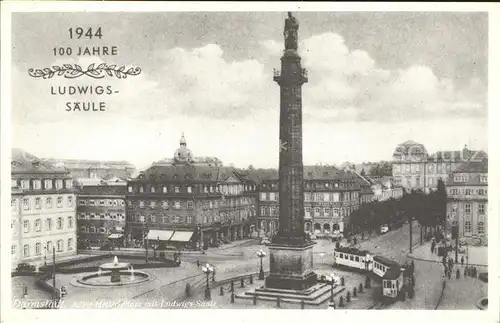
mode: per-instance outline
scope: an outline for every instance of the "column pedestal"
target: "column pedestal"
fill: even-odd
[[[317,283],[317,276],[313,271],[313,249],[314,243],[308,242],[302,245],[294,246],[273,243],[269,245],[270,259],[270,274],[266,279],[265,288],[291,290],[305,290],[313,286]]]

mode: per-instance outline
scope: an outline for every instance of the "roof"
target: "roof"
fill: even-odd
[[[164,166],[156,165],[152,166],[138,176],[134,181],[185,181],[208,182],[224,182],[232,176],[236,176],[240,181],[244,182],[245,180],[234,168],[230,167],[199,165],[187,165],[183,164],[181,165]]]
[[[340,252],[344,253],[351,254],[359,256],[367,256],[365,255],[369,252],[362,250],[360,250],[356,248],[346,247],[341,247],[335,249],[336,252]]]
[[[268,180],[277,180],[278,178],[278,170],[276,169],[265,169],[259,168],[261,169],[241,169],[237,170],[245,179],[250,180],[258,184],[259,184],[263,181]]]
[[[387,270],[382,278],[382,279],[393,280],[394,280],[400,277],[402,273],[399,265],[395,266],[392,266]]]
[[[395,266],[400,267],[398,263],[392,260],[382,256],[378,256],[378,255],[373,257],[374,261],[376,261],[386,266],[390,267]]]
[[[460,165],[455,169],[454,173],[487,173],[488,171],[488,161],[486,158],[486,160],[478,162],[471,161]]]
[[[21,149],[13,148],[11,151],[11,174],[29,173],[52,174],[69,174],[64,168],[58,168],[53,164],[48,162]]]
[[[111,195],[125,195],[127,190],[125,186],[118,186],[98,185],[95,185],[91,186],[85,186],[81,188],[80,189],[80,194],[87,195],[104,195],[102,196]]]
[[[463,150],[449,151],[438,151],[427,158],[428,160],[439,161],[447,162],[454,161],[454,162],[463,160],[464,161],[471,161],[469,160],[481,161],[487,159],[488,155],[484,151],[478,150],[468,150],[466,146]]]

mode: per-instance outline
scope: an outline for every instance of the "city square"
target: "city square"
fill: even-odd
[[[155,75],[163,84],[145,80],[142,98],[195,121],[183,123],[156,107],[136,109],[135,86],[129,83],[128,96],[122,100],[125,122],[93,116],[88,118],[110,138],[101,140],[79,138],[80,153],[65,148],[63,136],[52,137],[58,144],[32,144],[19,135],[11,152],[11,303],[14,309],[256,309],[411,310],[488,310],[488,165],[487,136],[483,130],[486,103],[480,93],[485,58],[481,50],[470,50],[475,59],[462,69],[471,79],[471,98],[453,92],[453,72],[439,70],[437,53],[420,48],[432,67],[403,64],[392,71],[389,64],[378,68],[368,53],[355,47],[356,38],[345,25],[353,24],[348,15],[324,16],[324,24],[305,11],[263,15],[269,23],[268,39],[244,40],[241,29],[229,38],[235,61],[227,63],[217,40],[228,41],[214,23],[207,32],[191,38],[178,31],[179,42],[185,41],[186,49],[170,42],[164,58],[152,49],[151,60],[163,60],[173,78]],[[451,105],[450,114],[468,104],[471,111],[469,133],[445,133],[418,125],[428,117],[437,130],[443,121],[426,116],[429,109]],[[30,70],[29,77],[40,78],[43,73],[99,78],[101,72],[117,78],[154,77],[145,68],[109,69],[105,63],[91,64],[86,72],[78,69]],[[415,15],[438,42],[443,38],[429,22],[438,21],[451,31],[476,27],[488,20],[479,14],[471,14],[472,27],[452,16]],[[250,19],[252,37],[264,32],[253,15],[214,13],[216,21]],[[165,19],[152,16],[145,20],[132,15],[125,17],[146,30],[163,21],[163,28],[175,28]],[[364,134],[363,144],[343,142],[352,130],[342,130],[344,120]],[[397,61],[412,50],[409,44],[383,59]],[[323,143],[321,128],[330,129],[338,145]],[[200,16],[185,13],[176,18],[198,26]],[[251,47],[257,42],[267,51],[260,63]],[[129,131],[140,110],[147,116]],[[261,112],[262,120],[248,113],[247,105]],[[378,138],[365,126],[369,119],[377,128]],[[367,105],[352,120],[353,106]],[[201,105],[213,110],[208,122]],[[117,150],[125,159],[110,160]],[[281,65],[266,73],[259,71],[272,65]],[[204,74],[223,75],[216,82]],[[230,118],[246,120],[241,128]],[[413,117],[416,123],[408,128],[404,123]],[[13,100],[25,109],[24,98]],[[389,135],[384,132],[391,127],[400,129]],[[165,158],[164,144],[172,149]],[[185,109],[180,112],[171,107],[178,105]],[[397,15],[384,17],[400,21]],[[62,149],[51,156],[50,149]],[[483,38],[476,47],[486,46]],[[269,130],[262,138],[256,133]]]

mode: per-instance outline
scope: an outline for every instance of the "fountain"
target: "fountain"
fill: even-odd
[[[119,262],[118,258],[115,256],[112,262],[103,263],[98,268],[97,272],[83,276],[75,280],[74,285],[92,287],[100,287],[123,286],[133,284],[141,284],[151,279],[150,275],[141,271],[135,270],[131,263]],[[110,278],[106,277],[110,275]]]
[[[111,271],[111,282],[120,282],[121,280],[120,271],[128,269],[131,265],[128,263],[122,263],[118,262],[118,259],[116,255],[113,262],[111,263],[107,263],[103,264],[98,268],[101,270],[106,270]]]
[[[130,265],[130,270],[129,268],[130,272],[130,277],[131,275],[130,280],[133,281],[134,279],[134,269],[132,265]]]

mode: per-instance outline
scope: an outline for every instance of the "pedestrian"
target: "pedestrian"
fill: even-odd
[[[448,270],[448,279],[452,279],[451,278],[452,271],[450,270]]]
[[[197,260],[197,265],[198,269],[200,266],[200,262],[201,261]]]
[[[461,256],[461,264],[463,268],[464,262],[464,258],[465,257]]]
[[[468,267],[466,266],[464,270],[464,277],[467,277],[468,275]]]
[[[477,267],[474,266],[473,269],[473,278],[477,278]]]
[[[458,268],[456,271],[456,279],[459,279],[460,277],[460,272]]]

